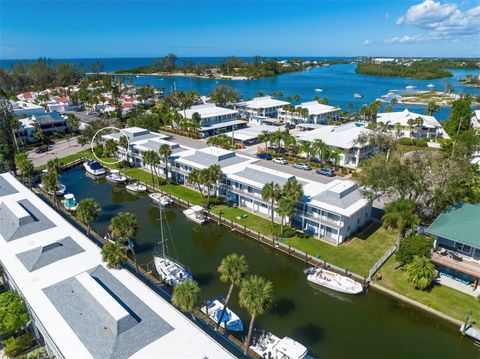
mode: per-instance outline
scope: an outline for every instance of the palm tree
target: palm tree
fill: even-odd
[[[113,242],[109,242],[103,246],[101,252],[103,261],[104,261],[109,269],[119,268],[118,267],[123,264],[127,261],[127,257],[124,248],[122,244],[116,242],[112,243]]]
[[[126,161],[129,162],[129,142],[127,137],[125,136],[121,136],[119,139],[119,146],[123,148],[125,150],[126,154]]]
[[[262,189],[262,193],[261,193],[263,201],[270,201],[271,218],[272,224],[272,231],[274,227],[274,212],[275,214],[274,205],[275,201],[276,201],[280,198],[281,194],[281,190],[280,186],[276,183],[275,182],[271,182],[266,184],[265,184]]]
[[[172,153],[170,146],[167,144],[162,144],[159,149],[159,155],[163,157],[165,164],[165,177],[168,182],[168,160]]]
[[[49,160],[47,163],[46,168],[48,172],[53,172],[60,173],[61,161],[57,158],[56,158]]]
[[[192,184],[197,186],[198,190],[202,196],[203,198],[203,192],[201,188],[201,181],[200,170],[196,169],[194,169],[189,173],[188,178],[188,182]]]
[[[282,196],[278,201],[277,212],[281,217],[281,229],[280,233],[283,234],[283,231],[284,221],[286,217],[290,219],[294,214],[295,212],[294,205],[295,201],[291,198],[286,196]]]
[[[265,152],[269,151],[268,150],[268,143],[270,139],[270,133],[268,130],[264,130],[259,134],[258,138],[259,142],[264,142],[265,144]]]
[[[223,173],[221,168],[218,164],[214,164],[209,167],[208,168],[209,173],[214,186],[214,195],[217,196],[218,185],[219,181],[223,178]]]
[[[22,183],[24,181],[25,177],[28,177],[30,183],[31,174],[32,174],[34,170],[34,167],[32,161],[28,159],[28,155],[26,153],[22,152],[15,154],[14,160],[17,168],[20,171],[22,179]]]
[[[87,198],[80,201],[77,208],[76,213],[77,217],[84,223],[88,225],[88,229],[87,233],[90,234],[91,224],[98,216],[98,211],[100,207],[98,203],[95,199],[91,198]]]
[[[433,100],[429,102],[428,103],[425,110],[426,114],[427,114],[431,116],[433,115],[433,113],[437,112],[440,110],[440,106]]]
[[[206,189],[207,195],[207,208],[210,204],[210,202],[211,188],[214,182],[211,174],[208,167],[204,169],[200,170],[199,179],[200,184],[202,193],[204,189]]]
[[[309,141],[303,141],[302,140],[300,149],[306,156],[307,161],[310,162],[310,157],[313,151],[312,143]]]
[[[254,324],[256,317],[263,314],[268,310],[272,303],[273,287],[272,283],[259,276],[253,275],[243,280],[239,295],[239,302],[240,306],[247,310],[251,317],[247,338],[244,350],[246,356],[250,345]]]
[[[429,258],[424,256],[414,256],[413,261],[407,265],[408,279],[413,284],[415,288],[423,290],[429,287],[436,276],[436,272],[435,268],[433,264]]]
[[[333,148],[331,152],[330,157],[334,162],[335,170],[339,171],[338,170],[338,165],[340,161],[342,152],[341,150]]]
[[[116,216],[111,219],[111,224],[109,225],[109,229],[113,238],[122,242],[127,241],[130,248],[134,257],[136,267],[138,268],[137,257],[131,241],[132,237],[134,237],[138,231],[139,225],[137,220],[134,214],[127,212],[119,212]]]
[[[313,143],[312,144],[312,153],[314,154],[320,159],[322,158],[322,154],[325,144],[321,139],[315,139]]]
[[[221,314],[216,326],[217,331],[225,312],[227,308],[232,293],[235,286],[239,286],[248,271],[249,266],[247,261],[244,255],[240,255],[233,253],[229,255],[222,259],[220,266],[218,267],[218,271],[220,274],[220,280],[224,283],[230,283],[229,289],[224,303],[224,307]]]
[[[397,248],[399,248],[402,240],[405,236],[408,230],[415,230],[418,225],[420,221],[419,216],[415,212],[415,204],[411,201],[407,199],[400,199],[395,202],[385,205],[385,212],[383,216],[382,215],[383,226],[387,228],[394,228],[398,230]]]
[[[172,297],[172,304],[177,307],[184,312],[189,312],[191,315],[193,320],[195,320],[195,315],[194,317],[193,311],[200,298],[200,294],[201,290],[197,283],[191,280],[186,280],[174,286]]]
[[[290,198],[296,202],[302,200],[304,196],[304,192],[302,184],[299,182],[294,178],[295,179],[288,180],[284,185],[282,189],[282,195]]]
[[[156,168],[159,162],[159,158],[158,153],[152,150],[148,151],[144,152],[142,157],[143,159],[144,165],[149,166],[150,168],[151,176],[152,186],[154,186],[154,170],[156,173]]]
[[[56,194],[57,186],[59,179],[58,173],[56,172],[48,172],[43,176],[41,181],[43,188],[47,193],[51,191],[53,194],[53,202],[55,206],[56,204]]]

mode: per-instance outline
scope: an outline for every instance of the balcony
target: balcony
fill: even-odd
[[[237,187],[231,187],[230,185],[229,189],[231,192],[249,197],[254,199],[263,201],[262,196],[258,193],[252,192],[246,191],[248,190],[241,189]]]
[[[431,258],[432,262],[451,268],[460,272],[468,274],[477,278],[480,278],[480,264],[474,261],[465,258],[456,253],[457,252],[441,249],[437,249],[432,252]]]
[[[344,224],[343,223],[342,221],[336,221],[331,219],[327,217],[321,216],[319,214],[300,211],[298,211],[298,214],[303,217],[307,219],[309,219],[318,223],[323,224],[330,227],[338,229],[342,228]]]

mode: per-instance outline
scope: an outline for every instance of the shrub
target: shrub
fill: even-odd
[[[396,260],[403,265],[411,263],[416,255],[423,257],[428,257],[433,244],[433,240],[431,238],[419,235],[413,235],[415,236],[410,236],[403,239],[400,246],[397,251],[396,256]]]
[[[407,267],[408,275],[408,279],[413,285],[417,289],[425,290],[431,285],[437,274],[434,266],[430,259],[426,257],[415,256],[411,263]]]
[[[31,347],[34,339],[31,333],[28,332],[16,338],[12,337],[8,339],[3,342],[5,355],[11,358],[17,357]]]
[[[418,140],[415,140],[414,144],[416,145],[414,146],[421,147],[428,147],[428,140],[424,139],[417,139]]]
[[[42,358],[46,358],[47,356],[47,354],[44,348],[38,348],[34,350],[27,354],[27,359],[36,359],[42,357]]]
[[[398,144],[406,146],[410,146],[413,145],[412,140],[409,138],[408,138],[404,137],[406,138],[401,138],[398,140]]]
[[[117,167],[123,169],[132,167],[131,166],[131,165],[128,161],[124,160],[120,161],[117,165]]]

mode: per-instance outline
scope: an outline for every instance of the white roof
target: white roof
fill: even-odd
[[[299,107],[303,108],[308,110],[309,115],[319,115],[331,113],[338,111],[340,109],[337,107],[331,106],[323,104],[318,103],[318,101],[311,101],[307,102],[304,102],[299,105]]]
[[[290,103],[285,101],[275,99],[270,96],[265,96],[263,97],[258,97],[254,98],[251,100],[238,103],[237,105],[243,107],[254,109],[272,108],[277,107],[281,107]]]
[[[193,106],[185,111],[186,118],[191,119],[194,113],[198,113],[201,117],[203,119],[214,117],[232,115],[239,114],[236,110],[229,109],[227,108],[219,107],[212,103],[205,103],[205,104]],[[177,112],[184,117],[184,111],[181,110]]]
[[[69,324],[69,318],[62,316],[61,311],[51,298],[49,289],[57,287],[66,281],[74,280],[85,288],[85,292],[90,293],[96,306],[89,306],[85,309],[96,313],[96,309],[105,313],[101,306],[108,307],[106,312],[117,322],[121,323],[132,314],[126,315],[124,307],[114,297],[87,274],[93,268],[97,268],[120,283],[132,293],[140,305],[158,316],[172,328],[169,332],[146,344],[129,356],[133,358],[224,358],[233,356],[172,306],[127,270],[108,270],[103,264],[99,247],[74,227],[58,213],[23,185],[10,174],[0,174],[3,188],[0,197],[0,206],[5,201],[27,201],[55,226],[41,229],[8,241],[0,233],[0,261],[15,283],[19,291],[51,338],[63,357],[84,359],[95,357],[82,339],[94,335],[87,330],[80,333]],[[76,246],[81,248],[80,252],[55,260],[35,270],[29,271],[17,255],[29,251],[50,245],[69,236]],[[131,343],[122,343],[122,337],[118,335],[116,345],[128,347]],[[12,208],[6,203],[6,208]],[[33,225],[28,223],[24,226]]]
[[[361,133],[368,131],[361,123],[351,122],[337,126],[332,126],[330,125],[322,126],[314,130],[302,133],[296,135],[299,140],[309,141],[313,142],[315,139],[319,139],[326,143],[327,145],[339,148],[346,149],[357,147],[355,143],[356,140]]]
[[[404,127],[409,127],[408,121],[413,120],[419,118],[419,117],[423,119],[423,126],[429,128],[441,128],[440,124],[435,117],[416,113],[411,112],[407,109],[399,112],[377,113],[377,122],[393,125],[397,123]]]
[[[228,121],[216,123],[209,126],[202,126],[201,129],[203,131],[217,129],[222,128],[239,125],[241,124],[244,125],[245,123],[245,121],[241,120],[230,120],[232,121]]]
[[[284,130],[284,126],[259,125],[252,125],[252,126],[230,132],[224,134],[232,138],[232,134],[236,140],[244,141],[249,140],[255,139],[259,136],[261,132],[266,131],[270,133],[280,130],[280,131]]]

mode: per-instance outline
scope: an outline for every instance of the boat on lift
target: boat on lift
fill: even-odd
[[[108,175],[106,176],[106,180],[112,183],[118,184],[122,184],[126,182],[127,181],[127,177],[126,176],[121,174],[120,171],[113,169],[111,170],[110,170]]]
[[[356,281],[350,278],[328,270],[321,268],[316,268],[312,267],[305,270],[305,274],[307,274],[307,280],[311,282],[338,292],[349,294],[358,294],[363,292],[363,286]]]
[[[165,227],[169,226],[165,221],[162,205],[158,205],[159,210],[160,232],[160,243],[156,243],[155,253],[153,254],[155,267],[163,282],[173,287],[178,284],[188,280],[192,280],[192,276],[188,269],[181,263],[166,255],[167,249],[165,234]],[[159,253],[158,251],[158,244],[161,245]]]
[[[253,344],[250,348],[262,358],[281,359],[300,359],[307,358],[308,352],[307,348],[298,342],[289,337],[280,338],[273,334],[267,331],[263,332],[255,338]]]
[[[174,203],[173,202],[168,196],[160,194],[155,192],[148,195],[152,202],[157,205],[161,205],[163,207],[167,207]]]
[[[220,327],[229,331],[242,332],[243,330],[243,323],[239,316],[232,311],[227,307],[223,313],[224,305],[222,302],[223,298],[219,297],[211,300],[207,300],[205,304],[200,310],[211,319],[214,323],[218,323],[221,317]]]
[[[87,172],[95,176],[99,176],[105,174],[106,174],[107,171],[105,167],[100,164],[99,162],[91,160],[88,160],[83,163],[84,168]]]
[[[64,195],[64,199],[61,202],[66,209],[70,211],[74,211],[77,209],[78,205],[78,203],[74,195],[75,194],[69,193]]]
[[[136,193],[142,193],[146,192],[147,188],[146,185],[142,184],[139,182],[134,182],[129,184],[125,187],[128,191]]]

